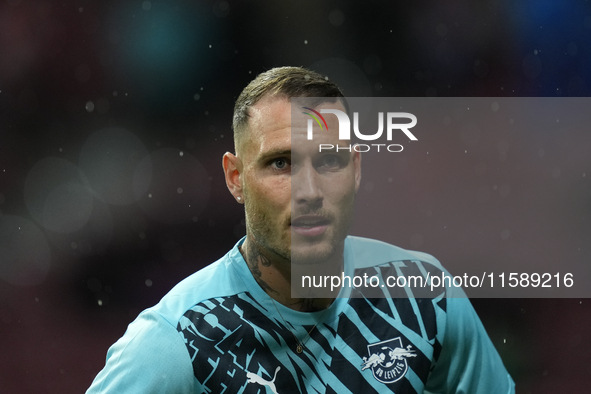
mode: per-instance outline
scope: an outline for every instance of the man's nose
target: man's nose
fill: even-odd
[[[321,176],[311,164],[307,164],[299,167],[292,176],[292,201],[297,204],[317,204],[322,202],[323,197]]]

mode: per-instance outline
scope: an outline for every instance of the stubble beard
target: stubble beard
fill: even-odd
[[[292,243],[291,254],[292,263],[299,265],[321,265],[328,262],[341,263],[344,246],[344,241],[349,232],[352,216],[352,209],[347,209],[346,212],[341,212],[338,219],[333,215],[321,210],[316,213],[325,217],[329,218],[331,225],[329,228],[329,233],[325,234],[328,239],[326,240],[313,241],[307,242],[304,238],[294,249],[295,239]],[[299,236],[292,233],[292,237],[299,237]]]
[[[292,241],[293,233],[287,231],[291,223],[291,216],[279,221],[275,218],[270,216],[260,205],[248,198],[248,192],[245,188],[244,192],[245,202],[245,213],[247,234],[256,247],[261,247],[274,254],[285,262],[300,265],[320,265],[334,258],[342,260],[345,239],[348,234],[353,218],[355,195],[353,194],[338,217],[323,209],[312,210],[308,209],[303,212],[296,212],[299,215],[312,213],[327,217],[331,223],[330,230],[333,234],[326,234],[330,238],[326,245],[315,245],[324,243],[311,241],[309,246],[304,245],[305,239],[298,248],[292,248]]]
[[[322,207],[316,209],[304,206],[293,212],[294,217],[311,214],[321,216],[327,218],[330,223],[327,233],[323,235],[328,239],[309,240],[292,233],[291,262],[295,264],[300,265],[321,265],[327,263],[341,264],[343,255],[345,237],[346,239],[352,222],[354,210],[355,195],[353,192],[343,204],[337,204],[343,207],[337,212],[331,212]]]
[[[248,191],[244,188],[245,208],[245,216],[247,235],[252,243],[253,241],[256,247],[261,247],[274,254],[289,263],[291,259],[291,240],[286,230],[289,223],[289,218],[278,223],[278,228],[274,225],[275,219],[269,216],[260,205],[250,199],[248,195]]]

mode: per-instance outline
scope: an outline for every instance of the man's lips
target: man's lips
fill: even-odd
[[[295,233],[301,236],[308,237],[315,237],[323,234],[326,230],[330,224],[330,220],[322,216],[314,215],[304,215],[298,217],[291,222],[291,226]]]

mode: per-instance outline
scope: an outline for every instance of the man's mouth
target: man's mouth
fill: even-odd
[[[326,230],[330,224],[330,220],[322,216],[314,215],[304,215],[297,218],[291,222],[291,226],[295,233],[301,236],[306,237],[315,237],[323,234]]]

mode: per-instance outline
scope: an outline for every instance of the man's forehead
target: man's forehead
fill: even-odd
[[[267,95],[250,108],[249,119],[248,135],[245,141],[250,147],[251,152],[257,154],[263,154],[267,151],[280,149],[284,150],[292,148],[292,141],[297,144],[296,148],[300,147],[307,134],[307,121],[311,117],[305,113],[310,111],[300,107],[296,100],[293,105],[288,96]],[[336,117],[329,114],[326,118],[329,128],[328,133],[325,129],[319,136],[322,140],[334,138],[338,135],[338,123]],[[314,110],[331,109],[345,110],[339,99],[332,102],[323,101],[314,106]]]
[[[265,96],[249,109],[248,130],[251,138],[259,134],[263,134],[268,131],[279,127],[288,127],[290,123],[290,103],[288,98],[283,96]]]
[[[250,108],[249,115],[249,120],[253,122],[258,122],[264,119],[270,121],[292,117],[289,115],[301,115],[307,110],[303,107],[311,107],[316,110],[327,109],[337,109],[346,112],[345,107],[340,99],[331,97],[323,98],[315,98],[303,97],[297,98],[292,102],[290,97],[283,95],[264,95],[255,105]],[[314,100],[317,104],[311,105],[309,100]],[[307,103],[307,105],[302,104]]]
[[[292,106],[291,134],[293,138],[292,143],[297,146],[304,145],[315,145],[317,151],[318,143],[325,143],[340,144],[338,139],[339,135],[339,124],[338,119],[334,114],[328,113],[322,114],[323,109],[339,110],[345,112],[345,109],[340,100],[332,102],[324,101],[313,107],[303,106],[301,102],[295,102]],[[310,126],[311,128],[313,137],[310,136]]]
[[[249,108],[248,126],[241,144],[241,152],[242,156],[249,156],[253,159],[270,150],[289,149],[291,144],[289,128],[290,126],[290,104],[289,99],[285,96],[274,96],[266,95],[257,102],[256,104]]]

